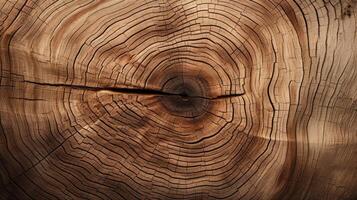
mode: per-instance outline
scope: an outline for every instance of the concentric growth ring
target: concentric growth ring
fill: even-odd
[[[356,34],[355,1],[299,0],[113,0],[104,1],[78,0],[73,1],[23,0],[0,0],[0,199],[356,199],[356,194],[356,119]]]

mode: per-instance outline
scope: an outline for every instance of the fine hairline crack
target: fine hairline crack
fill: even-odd
[[[87,90],[94,91],[107,91],[126,94],[148,95],[167,96],[177,96],[183,98],[200,98],[212,100],[219,99],[223,99],[228,98],[237,97],[241,96],[245,94],[244,92],[242,93],[231,94],[221,95],[213,97],[200,96],[194,95],[190,95],[183,93],[175,93],[152,89],[144,88],[131,88],[109,87],[98,87],[90,86],[78,85],[74,85],[58,83],[48,83],[29,81],[26,80],[22,82],[45,86],[60,87],[75,89]]]

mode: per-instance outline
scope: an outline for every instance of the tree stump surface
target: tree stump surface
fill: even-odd
[[[98,1],[86,0],[0,0],[0,199],[223,199],[357,199],[357,59],[356,0],[127,0]]]

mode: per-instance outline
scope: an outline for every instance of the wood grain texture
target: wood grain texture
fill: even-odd
[[[357,199],[357,59],[356,12],[357,1],[352,0],[82,0],[0,0],[0,199],[263,199]]]

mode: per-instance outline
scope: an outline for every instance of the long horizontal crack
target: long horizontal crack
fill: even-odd
[[[107,87],[95,87],[91,86],[75,85],[63,84],[49,83],[45,83],[29,81],[24,81],[25,83],[29,83],[37,85],[47,86],[60,87],[64,87],[74,89],[78,89],[96,91],[108,91],[126,94],[148,95],[167,96],[178,96],[182,98],[200,98],[212,100],[217,99],[223,99],[227,98],[238,97],[243,95],[246,93],[233,94],[214,96],[216,97],[195,96],[191,96],[186,94],[176,93],[165,92],[160,90],[149,89],[145,88],[129,88]]]

